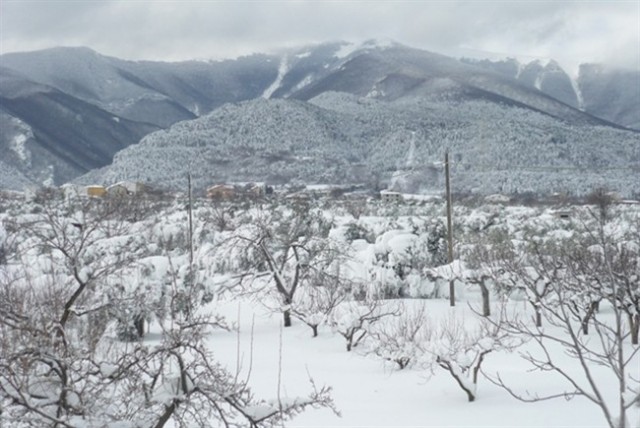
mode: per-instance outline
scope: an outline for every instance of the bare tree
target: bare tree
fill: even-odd
[[[626,325],[628,295],[624,292],[630,280],[638,282],[637,262],[630,262],[629,251],[638,245],[629,246],[607,233],[604,222],[585,224],[586,229],[566,242],[553,242],[546,248],[553,257],[553,263],[538,265],[539,272],[548,267],[552,272],[543,276],[555,279],[550,283],[546,298],[539,300],[539,311],[551,328],[543,328],[537,324],[532,324],[516,314],[503,313],[503,328],[511,334],[531,339],[537,346],[539,353],[529,353],[522,355],[537,371],[555,373],[566,381],[568,389],[548,396],[541,396],[522,393],[509,386],[497,375],[491,379],[518,399],[525,401],[538,401],[551,398],[583,396],[600,408],[608,426],[612,428],[624,428],[628,426],[630,413],[636,404],[638,390],[640,386],[639,359],[640,347],[624,343],[634,334],[634,324]],[[618,392],[616,405],[611,405],[604,393],[605,384],[595,374],[596,368],[604,368],[616,382]],[[571,367],[565,367],[552,349],[558,345],[579,364],[580,373],[576,374]],[[594,301],[607,307],[608,316],[595,316]],[[534,258],[540,259],[539,254],[534,254]],[[586,329],[587,323],[593,329]]]
[[[466,394],[469,402],[475,401],[477,394],[477,384],[482,364],[489,353],[500,350],[511,349],[521,344],[502,328],[500,321],[489,322],[485,317],[474,327],[470,327],[461,319],[452,314],[447,318],[443,319],[432,334],[430,340],[423,345],[427,356],[431,357],[431,362],[447,371]]]
[[[354,217],[357,221],[368,209],[367,204],[367,200],[364,198],[350,198],[344,201],[344,206],[347,212]]]
[[[342,276],[340,272],[340,267],[338,263],[334,269],[329,269],[322,271],[315,271],[311,272],[300,291],[294,297],[291,309],[292,315],[304,323],[311,328],[313,337],[317,337],[319,326],[327,321],[335,309],[344,301],[349,297],[350,281]]]
[[[532,237],[528,240],[514,240],[507,235],[502,235],[494,239],[490,246],[476,247],[470,251],[469,256],[470,265],[474,268],[473,272],[464,275],[466,280],[480,285],[483,296],[483,305],[488,307],[489,290],[486,283],[491,282],[497,287],[498,293],[509,296],[518,294],[524,297],[533,309],[536,326],[542,326],[543,317],[542,310],[542,302],[550,295],[552,283],[558,281],[563,272],[563,265],[556,260],[554,243],[541,240]],[[484,307],[483,313],[487,313],[488,308]]]
[[[285,328],[291,326],[291,307],[295,295],[299,288],[309,277],[312,271],[320,271],[331,265],[336,258],[337,249],[326,239],[329,229],[329,224],[320,212],[313,212],[307,208],[303,208],[280,215],[255,219],[248,235],[237,233],[232,240],[233,245],[248,246],[257,251],[271,277],[271,281],[280,300]]]
[[[358,346],[369,332],[374,324],[387,317],[399,315],[399,308],[395,305],[376,299],[369,298],[362,301],[345,302],[334,311],[329,321],[332,330],[338,333],[345,338],[347,352]]]
[[[43,270],[56,279],[55,284],[57,293],[55,301],[61,301],[62,307],[57,321],[62,330],[76,315],[93,313],[93,309],[105,310],[107,305],[100,301],[105,292],[102,287],[106,278],[132,264],[136,256],[136,245],[143,246],[142,242],[129,234],[130,223],[115,218],[114,205],[92,200],[79,200],[70,205],[54,200],[49,200],[42,206],[40,214],[19,221],[13,231],[21,239],[21,244],[11,255],[11,263],[29,266],[45,263],[49,268]]]
[[[205,318],[192,318],[180,323],[174,323],[163,331],[161,342],[150,347],[139,341],[126,347],[112,344],[108,337],[98,339],[99,347],[93,352],[88,352],[84,343],[72,339],[74,332],[71,327],[64,328],[65,340],[60,340],[47,329],[49,323],[18,312],[12,319],[4,316],[0,324],[0,343],[7,344],[0,352],[0,396],[5,412],[1,418],[12,426],[21,427],[63,426],[68,427],[104,426],[127,421],[133,426],[163,427],[170,419],[178,426],[270,426],[295,415],[309,406],[333,406],[329,388],[314,389],[308,397],[301,397],[288,403],[253,399],[248,383],[216,363],[204,340],[210,329],[218,326]],[[39,296],[23,294],[25,306],[32,307]],[[14,292],[11,302],[16,303],[17,297]]]
[[[503,273],[503,269],[499,262],[506,258],[508,259],[513,257],[512,250],[505,243],[505,234],[499,231],[494,233],[483,234],[479,242],[475,242],[464,246],[461,251],[464,261],[459,267],[459,272],[455,273],[458,278],[465,282],[476,285],[480,288],[482,301],[482,316],[487,317],[491,315],[491,297],[495,284],[494,278]]]
[[[401,307],[399,316],[382,323],[375,323],[370,332],[371,344],[369,348],[371,353],[387,361],[393,362],[401,370],[405,369],[418,361],[424,353],[424,346],[431,338],[433,327],[426,313],[426,306],[423,300],[416,308]]]
[[[597,210],[597,214],[600,220],[604,223],[610,220],[610,213],[612,205],[614,199],[611,192],[607,188],[603,187],[600,187],[593,190],[586,198],[586,202],[595,206]]]
[[[126,234],[128,227],[101,215],[102,206],[90,206],[79,215],[76,208],[58,207],[20,221],[16,231],[24,238],[0,270],[0,420],[13,427],[56,427],[79,428],[121,425],[160,428],[171,422],[176,427],[196,426],[259,427],[278,424],[310,406],[333,407],[329,387],[316,388],[314,384],[310,395],[289,400],[258,400],[253,397],[248,382],[217,364],[205,339],[213,329],[226,327],[219,319],[187,311],[160,326],[159,339],[151,343],[140,341],[125,343],[118,341],[117,328],[107,314],[112,306],[103,290],[137,255],[137,241]],[[179,299],[178,287],[169,289],[168,301]]]

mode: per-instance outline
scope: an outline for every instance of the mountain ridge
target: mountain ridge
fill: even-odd
[[[483,117],[476,118],[469,108],[496,109],[507,115],[522,116],[521,110],[549,116],[548,129],[553,128],[564,139],[572,139],[567,132],[572,128],[577,136],[586,129],[614,128],[623,133],[627,126],[591,115],[590,111],[634,125],[634,110],[623,102],[615,110],[597,100],[606,99],[617,82],[602,70],[585,67],[584,80],[571,81],[556,62],[523,65],[511,62],[471,62],[392,43],[381,44],[372,40],[356,46],[342,42],[288,49],[277,55],[257,54],[235,60],[178,62],[127,61],[101,55],[87,48],[58,48],[46,52],[7,54],[0,56],[0,94],[3,104],[1,113],[13,131],[0,136],[0,148],[15,153],[7,158],[34,183],[53,182],[55,185],[96,168],[108,171],[115,152],[185,128],[182,122],[194,121],[196,128],[204,124],[199,119],[238,103],[256,102],[255,108],[267,116],[252,114],[255,121],[268,120],[275,112],[257,101],[264,98],[291,100],[292,112],[305,103],[313,104],[328,94],[333,104],[320,115],[333,136],[359,148],[366,146],[362,138],[376,134],[411,133],[409,122],[423,120],[415,110],[416,104],[428,108],[428,117],[453,134],[461,132],[455,126],[468,126],[469,116],[478,130]],[[322,136],[311,136],[310,139],[336,152],[331,156],[315,159],[318,168],[334,171],[330,162],[353,168],[358,162],[342,163],[340,155],[356,156]],[[356,120],[388,122],[389,129],[377,123],[369,130],[335,115],[349,115],[348,109],[358,109],[359,103],[378,106]],[[82,119],[63,121],[65,133],[42,122],[47,108],[71,112]],[[239,151],[256,138],[254,134],[261,131],[260,125],[247,124],[233,138]],[[83,144],[71,146],[64,140],[73,135],[86,114],[85,131],[93,133],[93,142],[81,130]],[[119,153],[113,162],[115,169],[122,158],[136,151],[132,148]],[[20,146],[23,152],[34,151],[22,157],[30,157],[31,165],[10,148]],[[301,129],[286,128],[303,139],[304,121],[298,124]],[[337,93],[351,94],[350,102],[335,101],[341,97]],[[35,148],[34,139],[49,148],[46,152]],[[75,156],[69,147],[89,147]],[[264,165],[255,159],[245,160],[244,164]],[[625,148],[630,159],[635,159],[635,151]],[[286,177],[299,181],[299,174],[291,173]],[[462,113],[452,110],[452,105],[461,105]],[[40,118],[28,114],[33,109],[40,112]],[[486,112],[486,121],[495,120],[491,112]],[[370,171],[363,175],[365,181],[372,181]],[[451,117],[440,116],[443,111],[450,111]],[[352,128],[363,135],[352,137]],[[24,82],[19,88],[15,86],[16,79]],[[378,150],[375,141],[369,149]],[[581,92],[576,84],[586,85]],[[447,134],[435,133],[446,140]],[[221,133],[228,141],[232,136]],[[369,169],[360,165],[361,172]]]

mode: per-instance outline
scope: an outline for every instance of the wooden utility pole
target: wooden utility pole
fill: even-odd
[[[453,262],[453,241],[452,218],[452,206],[450,182],[450,175],[449,154],[447,150],[445,153],[445,167],[446,189],[446,198],[447,220],[447,236],[448,244],[447,251],[449,265]],[[455,306],[455,295],[454,280],[449,280],[449,294],[450,306]]]

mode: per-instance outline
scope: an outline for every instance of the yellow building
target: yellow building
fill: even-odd
[[[86,188],[86,192],[87,196],[92,197],[103,197],[107,194],[107,189],[103,186],[95,185],[91,185],[93,186],[87,186]]]

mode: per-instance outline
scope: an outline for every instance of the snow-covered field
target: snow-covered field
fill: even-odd
[[[310,408],[276,425],[308,427],[640,427],[640,357],[638,344],[632,344],[628,326],[640,307],[638,207],[609,205],[597,218],[598,207],[527,207],[492,205],[456,206],[456,262],[447,265],[443,210],[438,201],[391,207],[370,202],[359,210],[348,204],[327,204],[321,209],[296,205],[214,204],[200,200],[193,213],[193,257],[188,248],[188,217],[181,200],[155,207],[109,203],[3,203],[0,218],[0,405],[2,426],[53,426],[57,420],[69,427],[225,426],[224,419],[203,417],[208,401],[196,401],[203,390],[224,404],[227,396],[209,383],[220,374],[206,365],[218,362],[228,371],[230,385],[248,385],[256,399],[235,409],[252,415],[305,398],[315,388],[330,387],[335,408]],[[200,339],[197,315],[223,316],[232,329],[213,328]],[[491,315],[483,318],[481,285],[487,275]],[[512,392],[526,398],[558,397],[526,404],[495,384],[499,377]],[[22,359],[34,345],[49,356],[35,358],[29,367]],[[449,280],[455,280],[456,306],[449,306]],[[51,374],[51,365],[67,366],[72,375]],[[293,326],[283,327],[283,310],[291,310]],[[625,424],[615,422],[621,405],[627,405]],[[136,379],[112,384],[121,370]],[[351,351],[343,334],[355,327]],[[534,327],[535,307],[540,308],[542,327]],[[135,357],[145,363],[135,370],[126,362]],[[136,333],[139,321],[146,325],[142,338]],[[156,422],[163,411],[171,415],[164,423]],[[407,357],[405,369],[391,361]],[[535,370],[531,359],[545,360]],[[365,312],[376,316],[356,322]],[[471,381],[480,359],[476,385]],[[183,388],[174,389],[181,372]],[[185,425],[172,420],[180,414]],[[569,398],[576,389],[585,394]],[[309,325],[318,326],[316,338]]]
[[[240,334],[221,332],[210,338],[210,345],[217,357],[235,370],[239,346],[243,373],[251,367],[250,382],[256,393],[264,397],[277,397],[279,382],[281,396],[304,396],[309,390],[309,375],[318,384],[330,385],[340,417],[325,409],[308,411],[285,425],[300,427],[600,427],[607,426],[598,408],[585,398],[577,397],[568,401],[562,398],[534,403],[523,403],[513,398],[504,390],[483,379],[479,380],[477,401],[469,403],[464,393],[446,371],[435,367],[433,372],[419,368],[398,369],[358,349],[346,353],[344,339],[331,331],[329,327],[321,328],[318,337],[312,338],[310,329],[299,322],[288,328],[283,328],[281,317],[264,310],[259,304],[242,301],[229,301],[210,305],[212,310],[224,313],[232,320],[238,320]],[[536,372],[519,356],[519,352],[535,351],[535,345],[526,344],[514,352],[496,352],[488,355],[482,369],[489,374],[499,373],[509,385],[521,393],[527,391],[540,395],[556,394],[571,389],[566,381],[553,374]],[[447,316],[452,312],[473,322],[473,314],[465,301],[459,301],[453,309],[445,299],[427,301],[427,313],[433,319]],[[609,400],[615,402],[616,383],[607,369],[595,369],[608,389]],[[556,348],[552,351],[561,359],[561,363],[577,376],[582,377],[577,362]],[[636,427],[640,422],[640,409],[631,420]],[[640,376],[640,359],[636,358],[635,376]],[[479,303],[479,297],[470,299],[469,303]],[[416,304],[416,300],[409,300],[406,305]]]

